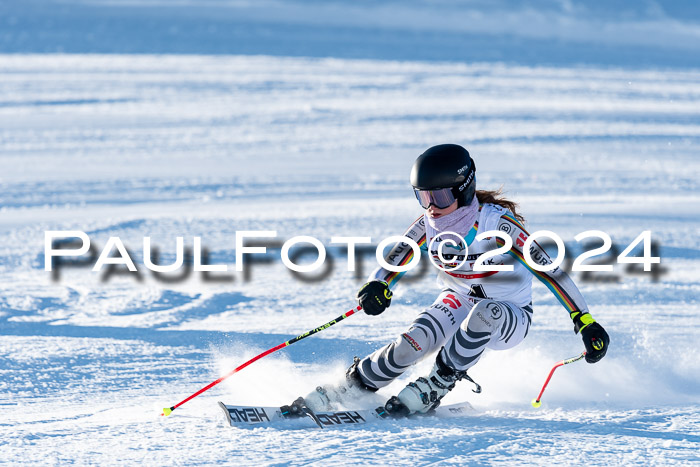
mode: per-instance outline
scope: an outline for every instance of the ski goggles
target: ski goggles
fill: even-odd
[[[414,193],[420,204],[424,209],[428,209],[432,204],[439,209],[444,209],[453,204],[456,200],[452,188],[445,188],[433,190],[421,190],[414,187]]]

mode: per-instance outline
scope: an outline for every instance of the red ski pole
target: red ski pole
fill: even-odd
[[[360,306],[357,307],[330,321],[321,326],[307,332],[287,341],[267,350],[244,363],[225,375],[214,381],[175,405],[168,408],[164,408],[160,416],[168,416],[172,411],[216,385],[258,360],[274,352],[310,336],[324,330],[361,310]]]
[[[585,351],[578,356],[563,360],[555,364],[552,368],[538,396],[535,400],[532,401],[532,406],[536,408],[541,407],[541,398],[546,388],[556,369],[561,366],[578,361],[585,357],[586,353]]]

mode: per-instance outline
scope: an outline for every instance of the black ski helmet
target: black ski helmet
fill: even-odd
[[[433,190],[445,188],[452,188],[453,195],[458,201],[458,206],[465,206],[470,204],[475,194],[475,165],[467,150],[460,145],[452,144],[443,144],[429,148],[415,160],[411,171],[410,180],[413,187],[420,190]]]

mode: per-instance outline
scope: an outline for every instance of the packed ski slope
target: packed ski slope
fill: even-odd
[[[7,463],[311,463],[604,463],[690,463],[700,461],[700,366],[697,359],[700,246],[698,238],[699,71],[633,71],[626,69],[257,57],[52,55],[7,55],[0,57],[1,126],[0,337],[0,460]],[[447,141],[464,143],[475,156],[480,187],[503,187],[521,203],[531,230],[553,229],[578,253],[573,235],[592,228],[607,231],[622,249],[644,229],[660,243],[663,271],[655,278],[615,268],[616,282],[578,280],[595,317],[605,324],[613,341],[607,358],[595,366],[581,362],[558,370],[539,411],[529,407],[552,363],[583,350],[565,312],[543,285],[535,284],[535,326],[525,342],[514,350],[487,354],[471,374],[485,389],[477,397],[465,383],[446,398],[446,403],[469,400],[480,412],[464,420],[423,419],[326,431],[275,428],[243,430],[227,427],[216,403],[273,405],[285,403],[342,373],[354,355],[362,355],[393,339],[438,292],[431,273],[399,287],[392,307],[378,318],[358,315],[255,364],[164,418],[160,412],[254,355],[349,310],[362,279],[347,271],[344,252],[329,249],[335,260],[326,280],[299,282],[280,263],[278,250],[270,250],[268,263],[254,264],[248,280],[233,271],[235,233],[242,230],[277,230],[280,239],[309,234],[328,244],[332,235],[369,235],[375,242],[402,231],[420,212],[406,179],[413,159],[428,145]],[[64,267],[56,279],[43,270],[43,235],[49,229],[84,230],[100,249],[111,235],[121,237],[142,270],[140,280],[122,273],[105,278],[86,267]],[[173,261],[175,237],[201,236],[213,263],[229,264],[230,278],[204,282],[199,275],[159,281],[141,265],[143,236],[161,248],[163,261]],[[398,382],[356,407],[371,408],[403,387]],[[371,253],[362,261],[365,275],[375,263]],[[403,383],[427,369],[427,362],[405,376]]]

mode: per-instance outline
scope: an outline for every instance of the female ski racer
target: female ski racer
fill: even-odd
[[[475,165],[467,150],[458,145],[446,144],[429,148],[414,163],[410,176],[416,197],[426,212],[410,226],[405,235],[423,248],[429,248],[428,255],[439,268],[438,283],[442,290],[432,305],[420,313],[406,331],[394,341],[362,359],[357,358],[348,370],[344,384],[319,388],[294,404],[304,404],[313,410],[330,409],[351,387],[353,392],[376,391],[390,383],[418,361],[438,350],[434,365],[429,374],[409,384],[379,410],[393,416],[424,413],[438,406],[442,398],[463,378],[470,380],[466,371],[477,363],[486,349],[503,350],[516,346],[527,336],[533,317],[531,290],[533,275],[546,285],[569,313],[575,332],[581,334],[586,352],[586,361],[593,364],[605,356],[609,343],[608,333],[590,315],[585,300],[569,276],[559,267],[545,273],[532,269],[524,259],[523,246],[528,237],[515,203],[499,197],[499,192],[475,190]],[[367,315],[379,315],[391,304],[392,288],[403,275],[379,267],[358,292],[359,303]],[[494,256],[485,263],[489,266],[512,265],[512,271],[473,271],[474,262],[480,255],[505,245],[505,239],[495,236],[474,240],[480,233],[494,230],[503,232],[512,238],[512,247],[505,253]],[[411,259],[414,251],[405,244],[398,243],[385,258],[388,264],[405,266]],[[530,245],[530,258],[541,265],[551,264],[551,259],[537,243]],[[463,252],[465,243],[468,248],[467,255]]]

